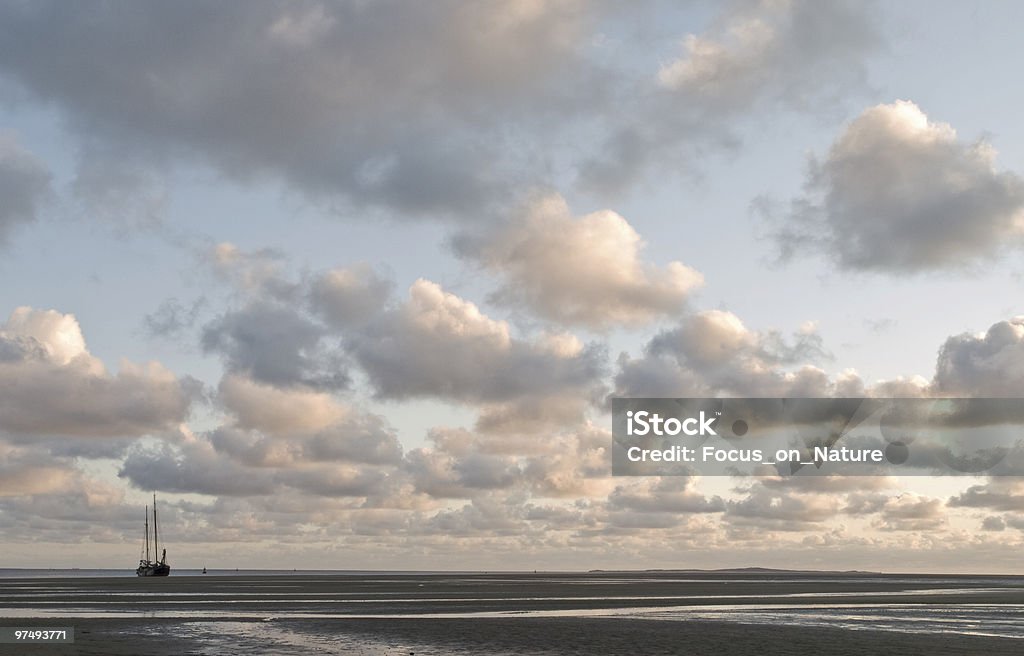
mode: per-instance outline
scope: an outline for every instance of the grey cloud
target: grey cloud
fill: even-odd
[[[669,396],[683,392],[680,396],[712,395],[721,392],[742,396],[827,396],[858,386],[859,379],[845,376],[832,381],[823,371],[806,363],[830,358],[812,324],[806,326],[787,340],[775,331],[759,332],[748,329],[735,314],[711,309],[689,316],[676,327],[659,333],[649,341],[641,358],[620,357],[615,383],[617,394],[624,396]],[[795,365],[802,365],[791,372],[786,369]]]
[[[218,458],[216,453],[208,443],[195,442],[175,447],[165,444],[155,448],[137,448],[129,453],[121,465],[118,475],[140,489],[182,493],[195,493],[211,495],[256,495],[273,493],[278,487],[270,470],[260,470],[246,467],[227,458]]]
[[[515,337],[508,322],[491,319],[474,304],[442,289],[435,283],[420,278],[410,287],[407,299],[395,301],[390,298],[391,283],[364,265],[338,269],[292,281],[281,273],[283,264],[274,254],[244,252],[229,244],[220,244],[212,253],[214,264],[232,279],[248,301],[207,324],[202,334],[203,350],[221,355],[232,378],[225,378],[235,399],[241,398],[241,380],[281,388],[337,390],[349,385],[348,365],[357,364],[366,375],[376,396],[383,399],[436,398],[485,406],[480,425],[496,433],[578,422],[588,403],[600,399],[607,354],[599,344],[585,345],[568,332],[542,333],[532,338]],[[257,391],[250,385],[244,396],[252,398]]]
[[[297,384],[326,389],[342,389],[350,383],[344,362],[337,347],[332,348],[325,340],[327,330],[290,305],[254,299],[243,307],[229,311],[206,325],[203,330],[202,345],[205,352],[221,354],[229,371],[244,374],[258,381],[284,387]]]
[[[989,516],[984,518],[981,528],[985,531],[1001,532],[1005,530],[1006,524],[1002,518],[998,516]]]
[[[15,310],[0,331],[0,428],[16,436],[76,436],[122,438],[175,431],[188,416],[192,402],[200,393],[200,383],[189,378],[181,379],[158,363],[136,364],[124,360],[116,374],[109,373],[102,363],[88,352],[75,316],[23,307]]]
[[[97,151],[102,156],[85,162],[77,183],[79,197],[106,211],[143,217],[161,202],[160,176],[176,161],[207,164],[234,181],[276,179],[335,205],[379,206],[405,216],[441,215],[477,218],[518,198],[518,191],[576,175],[582,187],[602,191],[626,188],[645,171],[693,168],[699,155],[737,142],[731,122],[739,116],[780,107],[815,110],[864,85],[864,58],[881,46],[870,5],[842,2],[755,2],[730,5],[706,33],[687,36],[682,57],[659,70],[632,70],[627,52],[597,43],[606,24],[621,24],[627,33],[651,17],[645,6],[567,1],[542,3],[438,1],[429,4],[259,1],[240,4],[148,2],[73,8],[54,1],[0,7],[0,72],[31,96],[59,110],[86,153]],[[132,193],[129,213],[108,203],[114,189]],[[149,163],[150,171],[135,170],[121,161]],[[664,61],[676,52],[646,52]],[[611,135],[595,144],[593,134]]]
[[[871,3],[755,0],[728,4],[704,34],[689,34],[682,40],[683,56],[665,63],[648,86],[634,85],[617,102],[633,120],[611,122],[601,130],[608,135],[597,154],[585,159],[579,169],[581,184],[590,191],[618,191],[628,186],[649,169],[692,169],[692,162],[714,150],[735,148],[741,140],[730,123],[739,115],[782,108],[820,112],[834,109],[846,95],[868,90],[865,60],[884,48],[884,37],[874,19],[875,12]]]
[[[799,495],[786,491],[774,490],[756,483],[745,497],[735,501],[727,501],[726,520],[740,525],[762,526],[770,529],[786,531],[796,531],[805,530],[812,525],[831,519],[839,513],[840,507],[837,499],[823,495],[803,494]]]
[[[382,418],[370,414],[350,418],[310,435],[277,437],[231,427],[221,427],[209,433],[209,440],[214,449],[250,467],[277,467],[282,468],[299,467],[305,464],[335,462],[360,463],[374,465],[398,465],[402,458],[402,449],[397,437],[384,423]]]
[[[1007,397],[1024,396],[1024,317],[994,323],[983,336],[966,333],[948,338],[939,351],[935,375],[932,385],[937,394],[950,396]]]
[[[21,448],[0,444],[0,498],[9,497],[39,495],[51,493],[69,492],[77,478],[77,472],[66,459],[58,458]]]
[[[520,471],[513,457],[473,452],[455,455],[438,450],[416,449],[407,454],[405,467],[411,476],[416,490],[435,498],[476,498],[482,492],[490,490],[504,490],[521,485]]]
[[[154,489],[169,492],[248,497],[274,494],[290,489],[318,496],[359,498],[387,493],[389,473],[381,468],[358,463],[326,460],[322,462],[289,460],[285,462],[255,463],[254,459],[259,457],[259,448],[253,453],[239,453],[238,437],[221,434],[213,437],[218,448],[226,450],[222,453],[203,437],[174,446],[163,444],[156,447],[137,447],[128,454],[121,466],[119,476],[141,489]]]
[[[417,397],[430,397],[469,402],[502,402],[527,397],[536,397],[573,390],[584,392],[597,384],[604,370],[604,352],[600,347],[577,345],[567,351],[561,342],[531,342],[512,337],[508,324],[488,318],[473,304],[445,291],[435,283],[421,279],[411,287],[408,301],[381,314],[362,329],[346,338],[347,349],[367,374],[379,397],[397,399]]]
[[[51,192],[51,173],[40,160],[20,146],[13,137],[0,133],[0,197],[3,201],[0,205],[0,245],[3,245],[16,225],[27,223],[34,220],[41,204]]]
[[[608,507],[610,511],[626,511],[634,513],[712,513],[725,511],[726,505],[722,498],[717,496],[709,498],[698,492],[688,478],[675,476],[632,482],[617,486],[608,497]]]
[[[178,339],[194,327],[200,315],[209,303],[204,296],[194,301],[187,307],[176,298],[169,298],[164,301],[151,313],[146,314],[143,318],[143,328],[149,336],[170,339]]]
[[[454,537],[459,536],[520,536],[529,532],[529,525],[516,513],[521,509],[510,507],[494,500],[482,499],[476,499],[456,510],[442,511],[427,520],[422,528],[426,531]]]
[[[941,500],[910,494],[903,494],[896,497],[890,497],[880,511],[880,516],[875,525],[882,530],[899,531],[936,531],[946,525],[946,518]]]
[[[236,180],[272,174],[312,193],[341,194],[359,203],[379,203],[415,214],[477,207],[514,178],[503,133],[535,104],[582,106],[566,88],[580,79],[578,51],[589,16],[584,6],[573,2],[542,4],[444,2],[429,5],[349,2],[149,3],[70,6],[61,3],[5,4],[0,13],[0,69],[40,99],[63,110],[73,131],[86,143],[104,141],[119,149],[159,158],[183,154],[196,155]]]
[[[287,263],[285,255],[279,250],[274,248],[265,248],[254,250],[244,250],[229,242],[222,242],[210,247],[200,249],[196,254],[200,263],[211,270],[219,279],[230,284],[241,294],[268,300],[272,299],[281,302],[294,302],[300,290],[300,285],[287,279],[284,270]]]
[[[318,276],[312,281],[309,292],[312,306],[318,312],[333,326],[339,329],[344,329],[362,324],[374,316],[388,303],[394,285],[392,281],[380,277],[368,265],[357,265],[352,267],[334,269]]]
[[[140,158],[135,158],[129,153],[107,151],[91,145],[85,149],[81,156],[71,190],[75,197],[81,202],[83,211],[89,218],[99,218],[121,231],[139,228],[152,228],[161,224],[169,202],[169,192],[160,173],[154,171]]]
[[[972,486],[959,495],[950,498],[947,503],[951,507],[982,508],[1001,511],[1019,512],[1024,511],[1024,485],[1015,478],[994,478],[984,484]]]
[[[719,16],[710,30],[702,35],[688,35],[683,42],[684,56],[663,65],[657,81],[683,99],[699,103],[707,113],[744,111],[766,100],[802,108],[828,101],[852,87],[864,87],[866,83],[864,56],[880,46],[883,41],[870,3],[849,1],[819,2],[804,0],[788,2],[754,0],[734,4]]]
[[[847,126],[822,160],[811,159],[805,195],[794,199],[775,238],[784,259],[805,251],[826,252],[843,269],[894,272],[931,270],[975,264],[993,259],[1007,246],[1019,245],[1024,215],[1024,180],[1016,174],[996,170],[994,149],[985,142],[963,143],[949,124],[933,122],[912,102],[901,101],[869,108]]]

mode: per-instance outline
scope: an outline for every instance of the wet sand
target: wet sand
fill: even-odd
[[[732,575],[658,572],[652,573],[302,576],[248,577],[172,577],[165,579],[25,579],[0,581],[0,626],[76,627],[75,645],[0,645],[0,654],[175,654],[363,654],[367,656],[467,654],[734,654],[965,654],[1024,654],[1024,626],[1016,623],[1024,607],[1024,578],[829,575]],[[910,611],[936,618],[925,625],[945,632],[905,631],[887,618]],[[816,614],[801,616],[802,609],[820,609],[859,618],[853,628],[838,628]],[[969,635],[983,632],[1001,616],[1013,621],[1002,625],[1001,636]],[[964,611],[981,613],[978,620],[953,620]],[[876,630],[871,617],[877,617],[889,630]],[[746,610],[754,610],[762,616],[755,622]],[[765,622],[764,613],[779,620]]]

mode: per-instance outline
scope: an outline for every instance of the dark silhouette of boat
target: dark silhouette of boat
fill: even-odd
[[[159,545],[155,493],[153,499],[153,539],[154,553],[162,553],[160,559],[156,561],[150,560],[149,508],[146,508],[144,551],[144,558],[140,555],[139,565],[136,572],[139,577],[160,576],[169,576],[170,567],[166,562],[166,549],[160,552]]]

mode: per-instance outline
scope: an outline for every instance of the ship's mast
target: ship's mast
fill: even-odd
[[[148,506],[146,507],[145,526],[145,557],[147,564],[150,560],[150,553],[149,530],[149,524],[148,520],[149,516]]]
[[[156,505],[155,492],[153,498],[153,516],[154,520],[153,524],[154,546],[154,554],[160,554],[158,536],[158,527],[156,509]]]

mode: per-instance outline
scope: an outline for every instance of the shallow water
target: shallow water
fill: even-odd
[[[318,575],[305,573],[273,576],[134,578],[0,579],[0,618],[115,619],[146,618],[177,622],[181,629],[208,642],[227,641],[241,654],[253,633],[295,652],[316,651],[322,637],[307,635],[297,626],[306,620],[526,618],[609,617],[671,622],[704,621],[795,627],[1024,638],[1024,577],[976,577],[781,575],[681,576],[677,573],[623,573],[540,575],[378,574]],[[360,643],[353,653],[377,654],[373,639],[350,636]],[[331,644],[346,638],[334,636]]]

